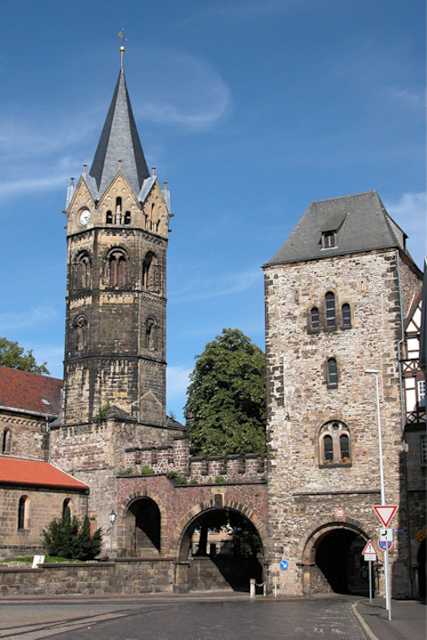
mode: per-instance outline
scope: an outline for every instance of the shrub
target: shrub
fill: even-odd
[[[154,471],[149,465],[145,464],[141,467],[140,474],[143,476],[154,475],[155,472]]]
[[[174,471],[171,471],[167,473],[167,477],[171,480],[177,485],[186,485],[187,483],[187,478],[178,472]]]
[[[102,531],[99,527],[92,536],[90,533],[90,523],[87,514],[81,522],[77,517],[71,516],[67,510],[63,517],[52,520],[46,529],[42,530],[42,537],[43,545],[49,555],[54,556],[61,556],[68,559],[89,560],[94,559],[100,552],[102,544]]]
[[[226,481],[224,477],[222,476],[218,476],[216,477],[215,478],[215,484],[224,485]]]

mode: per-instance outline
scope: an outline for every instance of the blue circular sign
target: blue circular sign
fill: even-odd
[[[279,564],[281,570],[287,570],[289,565],[288,561],[286,560],[281,560]]]

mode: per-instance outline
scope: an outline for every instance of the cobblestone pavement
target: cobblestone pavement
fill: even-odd
[[[316,640],[364,640],[364,635],[351,610],[352,601],[343,599],[329,598],[306,600],[284,601],[259,600],[252,602],[247,599],[199,600],[171,599],[133,602],[118,602],[102,605],[89,602],[70,605],[71,609],[67,609],[65,604],[43,603],[16,605],[27,609],[20,625],[31,623],[31,627],[19,627],[0,624],[0,639],[35,640],[48,637],[60,640],[245,640]],[[0,620],[3,620],[2,613],[6,605],[0,605]],[[33,609],[33,618],[28,614]]]
[[[371,605],[365,600],[358,602],[357,607],[358,612],[362,615],[363,620],[367,623],[371,631],[377,636],[378,640],[425,640],[427,636],[427,605],[417,601],[392,601],[392,620],[388,621],[386,612],[384,606],[384,600],[377,599]]]

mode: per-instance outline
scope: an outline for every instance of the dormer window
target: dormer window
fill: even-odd
[[[328,249],[337,247],[336,242],[336,231],[323,231],[321,239],[322,249]]]

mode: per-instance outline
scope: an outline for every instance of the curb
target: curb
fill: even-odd
[[[374,633],[369,626],[360,613],[357,609],[357,604],[358,606],[359,601],[352,604],[352,612],[356,619],[360,625],[368,640],[381,640]]]

